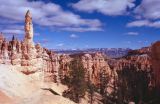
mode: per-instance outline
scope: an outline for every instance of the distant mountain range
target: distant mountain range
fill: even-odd
[[[128,48],[89,48],[87,49],[51,49],[54,51],[60,54],[71,54],[86,53],[91,53],[100,52],[112,58],[116,58],[124,56],[128,53],[128,51],[132,50]]]

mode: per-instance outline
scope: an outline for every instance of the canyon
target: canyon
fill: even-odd
[[[35,45],[34,41],[33,40],[34,35],[33,28],[32,19],[30,11],[27,11],[26,15],[25,16],[25,24],[24,28],[25,32],[25,36],[23,41],[19,41],[15,36],[13,36],[11,41],[7,41],[5,38],[3,33],[0,34],[0,64],[3,65],[5,70],[15,70],[16,72],[17,73],[9,72],[4,72],[4,74],[8,74],[10,73],[12,77],[10,78],[12,79],[17,78],[14,80],[16,80],[13,87],[17,88],[16,87],[18,83],[19,85],[23,86],[20,91],[20,88],[16,94],[16,90],[11,87],[9,92],[7,90],[9,89],[4,90],[4,92],[8,92],[9,97],[13,98],[17,98],[24,99],[21,94],[22,93],[24,93],[25,89],[29,94],[27,95],[26,93],[25,97],[31,94],[32,90],[32,89],[36,89],[45,88],[49,89],[54,85],[53,83],[56,83],[61,85],[61,81],[64,77],[64,76],[68,75],[70,61],[75,57],[71,57],[73,56],[62,54],[58,54],[46,48],[42,47],[39,43]],[[91,56],[89,54],[85,54],[81,56],[84,68],[86,69],[86,75],[90,77],[92,82],[97,86],[99,85],[99,79],[98,79],[100,71],[104,71],[110,76],[112,75],[111,70],[105,60],[101,53],[96,53]],[[18,80],[17,76],[19,75],[20,73],[21,75],[20,80],[25,80],[23,81],[17,82]],[[32,83],[28,85],[22,83],[30,83],[31,81]],[[33,86],[33,88],[26,87],[26,89],[25,86]],[[9,84],[8,80],[4,82]],[[0,86],[0,89],[3,89],[3,86]],[[19,101],[22,103],[23,101],[24,100]],[[52,83],[52,84],[48,84],[48,83]],[[38,93],[37,91],[34,93]],[[23,75],[21,73],[25,74]],[[113,81],[110,82],[113,83]],[[18,86],[17,89],[19,88]]]
[[[14,35],[11,41],[6,40],[3,33],[0,34],[0,68],[1,72],[0,77],[1,84],[0,85],[0,98],[7,99],[8,102],[5,104],[50,104],[54,102],[56,104],[64,104],[64,102],[67,104],[74,104],[74,102],[68,99],[63,97],[62,94],[68,87],[60,82],[66,77],[64,76],[69,76],[70,68],[70,63],[74,58],[79,57],[85,70],[85,78],[87,82],[88,78],[94,85],[95,87],[100,88],[101,80],[101,74],[106,75],[109,80],[105,88],[105,93],[112,94],[119,85],[115,85],[118,79],[118,74],[117,72],[121,70],[135,68],[138,72],[139,70],[148,72],[150,76],[149,85],[147,86],[157,87],[155,88],[160,89],[160,83],[159,79],[160,69],[159,65],[160,63],[160,42],[156,42],[149,47],[145,47],[141,49],[135,50],[131,50],[127,49],[127,53],[125,50],[121,50],[119,58],[119,51],[116,57],[112,58],[107,56],[102,52],[96,52],[98,51],[92,53],[88,52],[83,52],[72,54],[59,54],[53,51],[41,46],[39,43],[35,44],[33,40],[34,34],[32,21],[32,17],[30,11],[27,11],[25,18],[25,24],[24,28],[25,32],[25,36],[23,41],[19,41]],[[34,102],[30,101],[33,99],[37,101]],[[11,101],[16,98],[15,102]],[[152,71],[154,77],[152,79]],[[10,83],[10,78],[13,80]],[[41,89],[48,89],[46,91]],[[56,100],[55,99],[60,99],[61,101]],[[33,94],[32,96],[32,92],[36,92]],[[34,99],[35,96],[38,99]],[[51,100],[49,99],[53,99],[56,101]]]

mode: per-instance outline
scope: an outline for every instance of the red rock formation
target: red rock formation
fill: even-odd
[[[127,56],[117,59],[111,59],[109,63],[110,63],[110,66],[114,68],[116,70],[121,70],[125,68],[131,69],[129,68],[134,67],[138,70],[145,70],[149,71],[153,68],[151,68],[152,63],[151,65],[150,50],[150,48],[149,47],[145,48],[147,47],[140,49],[137,50],[133,50],[129,52]]]
[[[43,79],[46,80],[53,80],[54,70],[57,70],[57,62],[53,59],[56,59],[58,56],[54,53],[47,49],[41,47],[40,44],[34,45],[33,38],[34,34],[33,33],[33,29],[31,13],[28,10],[25,17],[25,36],[24,41],[19,41],[13,36],[12,40],[10,41],[6,41],[2,33],[0,35],[0,63],[3,64],[9,64],[14,66],[15,68],[16,69],[24,73],[30,73],[39,72],[44,73],[44,76],[40,76],[45,78]]]
[[[154,74],[154,76],[155,84],[159,91],[160,91],[160,41],[159,41],[155,43],[154,43],[151,48],[151,58],[152,66]]]
[[[77,57],[77,56],[81,58],[82,60],[83,67],[85,68],[86,78],[87,81],[89,79],[95,86],[100,87],[101,80],[100,82],[101,76],[99,75],[105,74],[107,78],[108,77],[109,78],[109,82],[106,88],[106,91],[109,93],[113,92],[113,87],[114,89],[113,85],[114,87],[115,78],[117,78],[117,74],[115,70],[111,70],[106,60],[105,61],[105,56],[103,54],[99,53],[94,53],[90,54],[81,54],[71,55],[72,58]]]
[[[104,71],[109,75],[111,74],[111,70],[104,58],[104,56],[100,53],[96,53],[91,55],[90,54],[86,54],[82,56],[82,61],[83,65],[86,70],[86,73],[88,73],[90,80],[96,85],[98,85],[100,82],[100,74],[103,70]]]
[[[71,59],[72,58],[68,56],[70,55],[66,55],[62,54],[64,55],[60,55],[59,60],[59,64],[60,62],[59,67],[58,73],[60,77],[61,80],[62,78],[63,80],[64,76],[68,76],[69,72],[69,66]]]
[[[151,49],[149,48],[151,47],[143,47],[143,48],[135,50],[130,50],[128,53],[128,55],[136,55],[149,54]]]

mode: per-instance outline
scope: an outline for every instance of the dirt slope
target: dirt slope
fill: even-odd
[[[75,103],[66,98],[65,98],[62,96],[61,95],[64,89],[65,91],[66,87],[62,85],[57,85],[54,83],[44,83],[46,87],[44,88],[52,88],[55,92],[59,94],[60,95],[55,95],[52,91],[46,90],[43,89],[40,82],[39,83],[35,81],[28,76],[23,74],[20,72],[16,70],[14,70],[12,66],[6,65],[0,65],[0,72],[1,70],[0,77],[0,104],[75,104]]]

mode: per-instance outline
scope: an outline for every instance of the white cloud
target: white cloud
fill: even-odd
[[[142,20],[138,20],[131,22],[127,24],[127,27],[145,27],[143,26],[147,27],[151,27],[160,28],[160,21],[156,21]]]
[[[78,38],[78,35],[74,34],[72,34],[71,33],[70,38]]]
[[[8,26],[6,23],[5,25],[1,25],[0,31],[1,30],[6,30],[4,29],[11,30],[21,30],[22,31],[23,30],[24,32],[24,26],[23,25],[19,25],[13,24],[12,25],[8,24]]]
[[[128,32],[127,35],[134,36],[136,36],[140,34],[137,32]]]
[[[160,0],[142,0],[141,4],[135,8],[134,12],[136,16],[134,16],[138,19],[140,19],[135,21],[134,21],[127,24],[127,27],[149,27],[160,28]]]
[[[5,24],[1,24],[0,27],[0,32],[1,32],[8,35],[15,35],[24,34],[24,26],[20,25],[12,24],[8,24],[8,22]]]
[[[152,27],[160,28],[160,20],[158,21],[153,22],[149,25]]]
[[[151,23],[147,20],[136,20],[138,21],[134,21],[127,24],[127,27],[139,27],[146,26]]]
[[[139,16],[141,16],[141,18],[152,19],[160,19],[160,0],[142,0],[142,3],[136,8],[134,12]]]
[[[7,19],[12,20],[15,22],[22,23],[24,20],[24,16],[26,12],[29,9],[31,11],[34,23],[39,25],[42,26],[54,27],[59,29],[68,31],[70,29],[64,29],[69,27],[74,28],[83,28],[81,29],[84,31],[93,31],[92,27],[93,28],[101,28],[99,29],[95,30],[98,31],[102,28],[102,23],[97,19],[84,19],[80,17],[80,16],[68,11],[64,11],[59,5],[52,3],[45,3],[41,1],[36,1],[30,2],[26,0],[15,1],[11,0],[1,0],[0,7],[0,17]],[[0,22],[1,24],[3,23],[1,22]],[[84,28],[81,27],[86,27]]]
[[[19,22],[17,21],[12,19],[2,18],[0,15],[0,20],[3,20],[1,21],[0,22],[1,25],[10,24],[14,24]]]
[[[5,34],[10,34],[12,35],[17,34],[15,35],[20,34],[24,34],[24,31],[22,30],[10,29],[7,29],[0,31]]]
[[[97,11],[98,12],[102,13],[106,15],[122,15],[126,13],[128,8],[130,9],[134,7],[135,6],[134,1],[136,0],[81,0],[77,3],[73,4],[71,4],[73,8],[74,8],[80,11],[91,12]]]
[[[83,27],[63,27],[65,28],[61,28],[61,30],[70,31],[79,32],[92,31],[103,31],[103,29],[99,27],[87,27],[89,28]]]

